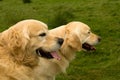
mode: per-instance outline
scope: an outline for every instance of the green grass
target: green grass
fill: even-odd
[[[76,58],[72,63],[71,61],[70,66],[67,70],[67,74],[61,74],[57,76],[56,80],[120,80],[120,31],[120,0],[31,0],[31,3],[24,4],[22,0],[0,0],[0,31],[2,31],[19,21],[25,19],[31,19],[31,18],[35,19],[40,20],[48,24],[50,29],[51,28],[56,27],[60,25],[65,24],[71,21],[81,21],[89,25],[95,33],[99,34],[102,38],[102,40],[100,44],[96,46],[97,48],[98,49],[94,52],[77,52]]]

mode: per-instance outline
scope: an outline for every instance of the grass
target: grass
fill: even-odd
[[[77,52],[76,59],[71,62],[70,66],[67,70],[67,74],[61,74],[57,76],[56,80],[120,80],[120,41],[120,13],[120,1],[118,0],[45,0],[47,1],[41,0],[31,0],[31,3],[25,4],[24,4],[22,0],[0,0],[0,31],[2,31],[19,21],[25,19],[31,19],[31,18],[43,21],[49,25],[49,28],[53,28],[67,23],[71,21],[81,21],[89,25],[95,33],[99,34],[102,38],[102,40],[100,44],[96,46],[97,50],[94,52],[86,52],[80,51],[82,52]]]
[[[23,0],[23,3],[31,3],[31,0]]]

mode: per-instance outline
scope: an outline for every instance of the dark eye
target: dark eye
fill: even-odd
[[[89,30],[88,34],[92,33],[90,32]]]
[[[47,33],[42,33],[38,35],[42,37],[47,35],[45,34]]]

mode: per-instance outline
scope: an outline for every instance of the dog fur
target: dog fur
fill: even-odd
[[[35,72],[34,74],[34,70],[39,64],[39,57],[42,57],[38,55],[36,51],[37,49],[41,48],[46,51],[50,52],[52,51],[56,51],[60,48],[61,44],[58,43],[59,38],[48,34],[48,28],[46,24],[40,21],[31,19],[29,20],[25,20],[21,21],[16,24],[12,26],[8,29],[4,31],[0,34],[0,80],[37,80],[37,77]]]
[[[50,34],[60,37],[64,38],[64,42],[62,46],[58,52],[59,53],[59,57],[62,59],[58,60],[54,59],[47,60],[49,59],[41,58],[40,56],[39,60],[40,59],[39,65],[35,70],[35,74],[36,72],[39,76],[38,80],[55,80],[55,76],[59,73],[61,72],[65,73],[66,72],[66,68],[68,67],[70,62],[75,58],[75,53],[76,51],[80,51],[83,50],[82,45],[82,44],[87,43],[90,45],[94,45],[98,43],[100,41],[100,37],[93,33],[91,31],[89,26],[81,22],[77,21],[72,21],[74,22],[71,22],[66,25],[61,26],[54,29],[50,30]]]

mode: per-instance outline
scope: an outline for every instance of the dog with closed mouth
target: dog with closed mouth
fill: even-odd
[[[30,19],[28,20],[24,20],[19,22],[12,26],[8,29],[0,33],[0,80],[36,80],[37,76],[36,77],[36,73],[34,73],[34,69],[39,65],[39,57],[49,58],[53,58],[57,55],[57,51],[61,46],[64,40],[61,38],[55,37],[57,36],[51,35],[49,33],[48,28],[46,24],[42,22],[37,20]]]

